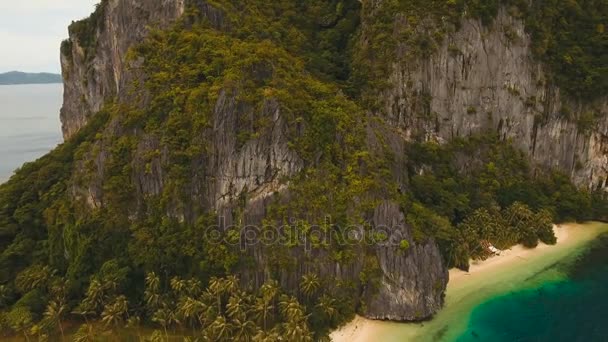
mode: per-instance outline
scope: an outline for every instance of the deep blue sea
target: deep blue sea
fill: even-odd
[[[33,161],[42,156],[59,144],[62,140],[59,112],[62,102],[63,89],[61,84],[49,84],[47,85],[20,85],[0,86],[0,183],[6,181],[16,169],[26,162]]]
[[[553,266],[564,273],[564,280],[547,282],[539,286],[507,294],[484,303],[474,309],[468,325],[468,329],[458,340],[459,342],[480,341],[506,342],[527,341],[549,342],[570,341],[592,342],[599,341],[608,341],[608,235],[604,234],[592,243],[587,251],[576,258]]]

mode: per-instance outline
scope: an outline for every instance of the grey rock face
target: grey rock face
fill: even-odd
[[[570,175],[573,181],[580,186],[591,189],[600,188],[606,189],[608,173],[608,99],[604,97],[595,103],[582,104],[561,95],[559,89],[548,81],[541,63],[533,59],[531,48],[531,39],[525,31],[523,22],[508,15],[505,10],[501,10],[495,22],[489,27],[483,26],[480,21],[471,19],[463,21],[461,29],[449,35],[431,58],[414,62],[392,62],[389,88],[382,96],[388,121],[408,138],[416,136],[429,140],[446,141],[456,137],[488,131],[497,131],[503,139],[510,139],[530,156],[541,169],[556,168]],[[594,129],[585,133],[577,128],[576,118],[588,111],[601,112],[603,118]],[[406,29],[410,26],[405,18],[398,17],[395,24],[396,33]],[[565,119],[561,113],[564,107],[572,108],[571,119]],[[398,55],[402,55],[409,48],[404,42],[398,46]]]
[[[413,241],[411,228],[405,224],[405,216],[396,203],[385,201],[376,208],[370,222],[376,231],[388,232],[389,240],[379,245],[359,246],[356,250],[358,257],[347,263],[339,263],[332,259],[330,251],[323,249],[313,249],[295,248],[290,251],[292,263],[291,267],[280,272],[279,281],[285,289],[298,289],[302,276],[308,273],[314,273],[325,279],[354,282],[360,288],[361,314],[370,319],[405,321],[416,321],[430,318],[442,307],[449,274],[436,243],[432,239],[420,244]],[[255,289],[271,276],[269,268],[262,265],[269,265],[265,250],[259,246],[252,246],[248,253],[253,256],[259,268],[243,270],[240,278]],[[373,277],[374,281],[367,283],[360,283],[360,276],[365,267],[366,260],[377,260],[380,267],[379,274]],[[255,200],[249,204],[246,210],[249,225],[263,216],[264,204]],[[410,241],[410,248],[404,251],[398,246],[403,239]],[[358,233],[363,235],[363,227]]]
[[[214,179],[208,185],[210,189],[209,200],[212,207],[218,209],[239,195],[242,191],[247,191],[250,200],[256,200],[280,190],[281,185],[279,179],[295,175],[302,167],[302,162],[295,152],[289,149],[286,133],[286,127],[281,115],[280,105],[275,101],[267,100],[262,107],[261,116],[272,118],[272,127],[257,138],[249,140],[241,147],[237,146],[237,121],[239,117],[246,116],[252,110],[242,106],[235,100],[236,94],[229,95],[222,91],[216,104],[214,115],[214,135],[212,148],[214,152],[209,163],[211,174],[207,175],[207,179]]]
[[[166,0],[158,1],[136,0],[109,0],[102,20],[103,24],[95,30],[97,46],[92,56],[79,42],[77,36],[71,33],[69,39],[72,45],[71,53],[67,55],[61,54],[62,73],[64,80],[64,102],[61,112],[62,129],[65,140],[69,138],[87,123],[90,116],[99,111],[106,100],[114,96],[127,97],[126,87],[134,79],[134,75],[127,70],[126,56],[129,48],[142,39],[148,32],[148,27],[165,27],[181,16],[184,11],[184,0]]]
[[[419,244],[413,242],[411,229],[406,226],[404,215],[395,203],[385,202],[375,210],[373,221],[377,228],[383,226],[391,229],[393,242],[389,245],[377,247],[377,255],[382,272],[381,282],[378,288],[367,289],[365,295],[366,310],[364,316],[374,319],[405,321],[415,321],[429,318],[442,307],[444,294],[449,277],[447,269],[444,264],[437,244],[432,240]],[[407,240],[411,243],[407,250],[402,250],[397,239]]]
[[[150,28],[161,29],[169,26],[182,16],[185,10],[185,0],[109,0],[106,6],[101,26],[95,29],[95,39],[96,45],[91,51],[79,43],[77,35],[70,33],[71,50],[67,55],[61,54],[62,73],[64,80],[64,102],[61,112],[62,127],[64,138],[67,139],[86,125],[90,116],[99,111],[106,101],[115,96],[119,99],[132,102],[136,100],[129,97],[129,85],[140,76],[135,70],[130,70],[126,60],[129,49],[142,40],[148,33]],[[224,21],[222,12],[201,1],[192,1],[198,9],[215,27],[221,28]]]

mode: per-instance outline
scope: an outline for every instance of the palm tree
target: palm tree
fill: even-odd
[[[259,330],[253,338],[252,342],[277,342],[282,340],[280,334],[275,330],[277,329],[273,329],[272,331]]]
[[[69,281],[58,277],[54,277],[49,287],[48,291],[55,300],[60,302],[65,303],[68,292],[69,285]]]
[[[115,293],[118,287],[118,284],[116,280],[112,279],[108,280],[105,280],[102,284],[103,289],[106,296],[108,296]]]
[[[26,293],[32,290],[42,288],[46,286],[51,278],[56,274],[56,270],[52,270],[50,266],[43,266],[37,265],[29,268],[23,271],[15,280],[15,284],[17,289],[22,293]]]
[[[233,275],[226,277],[224,284],[227,293],[231,294],[236,292],[239,288],[239,281],[237,277]]]
[[[39,341],[48,341],[48,335],[44,333],[45,329],[43,326],[39,325],[35,325],[32,327],[31,328],[29,333],[34,336],[36,336],[37,334],[38,340]]]
[[[156,293],[160,290],[160,281],[159,277],[154,273],[156,272],[151,272],[147,274],[145,281],[146,285],[146,289],[147,289]]]
[[[178,304],[178,308],[177,313],[182,322],[189,322],[193,330],[196,326],[196,322],[198,322],[202,325],[204,323],[200,320],[205,316],[203,314],[206,309],[206,305],[202,302],[191,297],[182,298]]]
[[[215,277],[213,277],[210,281],[208,288],[209,293],[215,297],[217,302],[217,306],[218,314],[222,314],[222,295],[225,293],[226,289],[225,285],[223,280]]]
[[[261,322],[262,326],[266,331],[267,325],[268,318],[271,312],[274,308],[270,301],[266,300],[266,298],[257,298],[253,306],[252,311],[255,319]]]
[[[77,332],[74,334],[73,339],[74,342],[93,342],[96,336],[93,325],[88,323],[86,324],[81,325]]]
[[[304,311],[302,307],[295,297],[291,296],[291,297],[284,295],[280,299],[279,305],[281,312],[284,318],[289,321],[298,320],[304,317]]]
[[[283,330],[283,336],[287,341],[302,342],[307,342],[312,341],[312,336],[308,328],[304,319],[297,319],[295,320],[288,320],[286,323],[282,324]]]
[[[315,306],[319,309],[330,319],[334,318],[337,314],[337,310],[335,309],[336,301],[332,298],[325,294],[319,299],[319,303]]]
[[[183,280],[178,277],[175,277],[171,279],[170,284],[171,288],[174,292],[177,297],[183,295],[187,288],[187,282]]]
[[[320,286],[320,282],[319,277],[315,274],[310,273],[312,274],[307,274],[303,276],[300,284],[300,288],[303,294],[308,297],[312,296],[319,288]]]
[[[121,295],[122,296],[117,297],[113,303],[106,305],[102,314],[102,323],[103,321],[107,327],[111,325],[116,326],[122,322],[123,322],[124,318],[128,313],[128,302],[125,296]]]
[[[278,294],[280,289],[279,288],[278,282],[274,280],[269,280],[261,286],[260,291],[263,297],[266,301],[271,302]]]
[[[237,318],[244,319],[245,315],[245,304],[242,296],[237,294],[230,297],[226,306],[226,312],[228,316],[233,319]]]
[[[18,307],[10,311],[11,315],[10,324],[12,329],[16,332],[22,332],[26,340],[29,341],[29,330],[33,325],[33,318],[31,312],[27,308],[23,307]]]
[[[236,341],[242,341],[247,342],[251,341],[256,331],[256,327],[255,323],[243,317],[243,319],[233,319],[232,323],[234,327],[234,331],[233,340]]]
[[[218,316],[215,321],[211,323],[209,327],[213,336],[213,340],[218,341],[226,340],[230,338],[232,334],[232,327],[230,323],[226,319],[224,316]]]
[[[2,308],[6,307],[9,303],[10,299],[12,295],[11,291],[8,287],[4,285],[0,285],[0,308]]]
[[[165,306],[164,308],[157,310],[152,317],[152,321],[160,324],[163,328],[165,335],[168,341],[168,332],[167,328],[175,323],[179,322],[175,316],[174,312]]]
[[[163,337],[163,333],[161,332],[162,331],[157,330],[153,331],[151,336],[147,339],[145,340],[148,340],[152,342],[157,342],[168,341],[168,338]]]
[[[161,306],[160,285],[160,280],[158,276],[153,272],[147,274],[145,282],[146,284],[146,288],[144,294],[145,299],[147,308],[150,312],[154,312]]]
[[[128,318],[127,321],[126,328],[133,329],[137,332],[138,338],[139,341],[143,341],[143,339],[141,335],[140,324],[141,326],[141,319],[139,316],[135,315]]]
[[[65,339],[64,333],[61,321],[67,310],[67,306],[62,303],[58,301],[51,301],[48,305],[44,314],[45,319],[57,325],[58,325],[62,338],[62,340],[66,340]]]
[[[88,289],[86,295],[81,304],[81,311],[86,312],[97,314],[99,309],[104,306],[104,289],[101,283],[96,279],[92,279]]]
[[[200,296],[202,292],[202,285],[200,280],[196,279],[190,279],[186,281],[187,285],[187,294],[192,297],[195,298]]]

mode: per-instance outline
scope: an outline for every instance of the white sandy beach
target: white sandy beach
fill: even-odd
[[[565,224],[553,227],[558,241],[554,246],[542,244],[533,249],[516,246],[484,261],[472,261],[469,272],[453,269],[449,273],[449,281],[446,292],[446,305],[433,320],[423,323],[399,323],[368,320],[359,316],[330,335],[334,342],[400,341],[418,341],[428,339],[440,333],[446,338],[458,335],[459,330],[465,328],[471,311],[475,306],[495,295],[514,289],[537,272],[575,252],[603,232],[608,231],[608,225],[596,223],[582,224]]]

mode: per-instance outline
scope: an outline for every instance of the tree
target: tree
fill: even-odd
[[[224,284],[226,292],[226,293],[231,294],[236,292],[239,288],[239,281],[237,277],[233,275],[230,275],[225,279]]]
[[[258,330],[257,332],[254,336],[252,340],[254,342],[278,342],[283,340],[280,334],[277,330],[278,329],[274,329],[270,331],[262,330]]]
[[[27,308],[23,307],[15,307],[7,314],[6,318],[10,326],[14,331],[23,333],[26,340],[29,341],[29,330],[33,325],[33,317],[31,313]]]
[[[335,318],[338,312],[337,313],[336,306],[336,301],[328,295],[324,294],[319,300],[318,304],[315,306],[322,312],[327,316],[327,318],[331,319]]]
[[[280,300],[279,307],[284,318],[288,321],[292,321],[300,319],[304,317],[304,310],[296,298],[292,296],[283,295]]]
[[[270,302],[274,300],[280,291],[280,289],[277,281],[275,280],[269,280],[262,285],[260,289],[260,292],[265,301]]]
[[[186,290],[188,295],[194,298],[195,298],[200,296],[202,292],[202,285],[200,280],[196,279],[190,279],[186,281]]]
[[[180,297],[185,292],[187,292],[187,282],[183,280],[178,277],[173,277],[170,282],[171,289],[172,289],[176,296],[176,297]]]
[[[246,313],[246,304],[244,298],[244,294],[235,294],[230,297],[226,306],[226,313],[229,318],[235,319],[239,319],[244,320]]]
[[[160,293],[160,280],[158,276],[153,272],[147,274],[145,281],[146,285],[144,296],[146,304],[148,311],[153,313],[157,311],[161,307],[162,301]]]
[[[0,285],[0,309],[5,307],[9,304],[11,299],[13,295],[11,290],[8,286],[4,285]]]
[[[132,316],[127,319],[126,329],[127,328],[133,329],[137,332],[138,338],[139,341],[143,340],[143,338],[141,335],[141,331],[140,327],[141,323],[141,318],[138,316]]]
[[[26,269],[18,274],[15,280],[15,286],[19,293],[24,294],[33,290],[45,287],[48,283],[51,278],[57,272],[48,266],[35,265]]]
[[[274,309],[274,307],[271,303],[271,301],[266,298],[262,297],[262,298],[258,297],[253,305],[252,310],[253,316],[262,326],[265,331],[268,327],[267,324],[269,316]]]
[[[208,290],[210,294],[216,298],[216,301],[218,314],[222,313],[222,295],[225,293],[226,289],[224,286],[223,280],[219,278],[213,277],[210,281],[209,283]]]
[[[316,292],[320,287],[320,281],[318,275],[312,273],[310,274],[303,275],[302,279],[300,283],[300,288],[302,292],[305,296],[310,297],[316,293]]]
[[[538,244],[538,234],[536,230],[536,225],[534,224],[535,216],[534,212],[526,205],[520,202],[515,202],[505,210],[503,215],[510,228],[517,231],[520,237],[520,241],[525,247],[532,248],[536,247]]]
[[[121,323],[124,322],[125,318],[128,314],[128,302],[127,298],[123,295],[116,298],[113,302],[105,306],[101,316],[102,318],[102,322],[107,326],[117,326]]]
[[[58,325],[63,341],[65,338],[62,323],[62,319],[67,311],[67,307],[64,303],[57,301],[51,301],[48,305],[44,314],[45,319],[54,324]]]
[[[214,341],[218,341],[229,340],[232,335],[232,325],[228,322],[224,316],[219,316],[209,325],[209,330]]]
[[[164,307],[164,308],[157,310],[152,317],[152,321],[157,323],[162,326],[163,330],[164,330],[165,336],[168,340],[168,327],[169,327],[178,322],[179,322],[176,317],[174,312],[168,307]]]
[[[542,209],[535,214],[534,221],[535,229],[540,240],[541,241],[546,244],[553,245],[557,243],[557,239],[553,227],[553,216],[547,209]]]
[[[241,318],[237,318],[232,320],[232,324],[234,328],[233,340],[238,341],[242,341],[246,342],[251,341],[254,335],[255,335],[256,327],[255,323],[249,320],[245,317]]]
[[[73,340],[75,342],[91,342],[95,341],[96,333],[93,325],[88,323],[80,326],[78,330],[74,335]]]
[[[222,313],[222,297],[227,294],[229,295],[234,293],[238,290],[239,286],[238,278],[234,276],[229,276],[224,279],[220,278],[212,277],[209,283],[208,290],[210,294],[216,298],[217,303],[217,307],[218,313]]]
[[[90,283],[85,297],[76,311],[84,315],[88,314],[92,314],[97,315],[99,312],[105,305],[107,299],[106,296],[106,290],[100,281],[96,279],[92,279]]]
[[[183,297],[178,304],[177,314],[181,322],[189,322],[191,327],[194,329],[197,323],[204,325],[205,320],[204,313],[207,308],[206,304],[199,300],[197,300],[191,297]]]
[[[311,332],[309,330],[304,318],[300,317],[301,318],[293,318],[282,324],[283,334],[282,334],[285,339],[289,341],[300,342],[308,342],[313,340]]]

